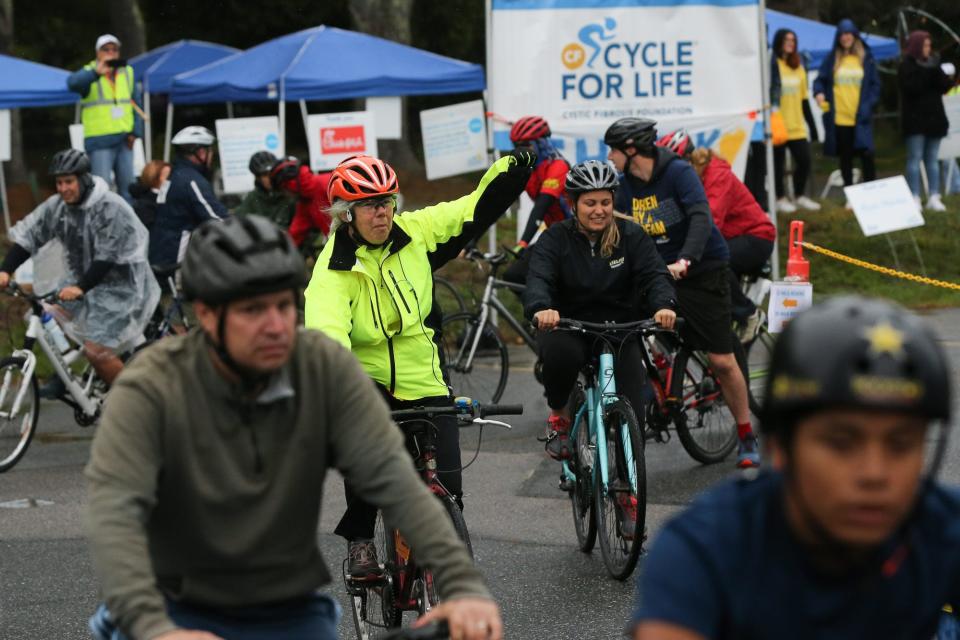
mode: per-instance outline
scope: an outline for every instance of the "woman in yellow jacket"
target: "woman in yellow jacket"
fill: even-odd
[[[333,172],[328,189],[335,230],[320,255],[306,291],[306,327],[322,331],[351,350],[380,389],[392,409],[449,404],[451,395],[444,377],[436,340],[439,314],[430,315],[433,305],[432,255],[442,253],[447,243],[455,243],[475,225],[491,223],[517,198],[527,182],[536,156],[520,153],[499,159],[489,168],[474,191],[458,199],[400,215],[394,215],[399,187],[395,171],[380,159],[359,155],[342,161]],[[348,507],[335,532],[348,540],[349,573],[358,579],[376,572],[378,564],[372,540],[377,510],[352,496],[347,487]],[[461,494],[459,437],[455,420],[438,418],[438,468],[452,471],[440,474],[441,481],[459,503]]]

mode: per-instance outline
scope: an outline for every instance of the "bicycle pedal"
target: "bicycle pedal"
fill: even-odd
[[[572,492],[575,488],[575,484],[572,480],[565,478],[561,478],[558,485],[558,489],[565,492]]]

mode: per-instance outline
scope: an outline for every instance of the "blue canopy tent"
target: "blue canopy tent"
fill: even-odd
[[[486,85],[482,67],[365,34],[321,25],[274,39],[198,70],[178,75],[173,82],[171,101],[178,104],[223,101],[278,101],[281,105],[279,110],[281,137],[285,131],[284,102],[299,101],[306,126],[306,100],[325,100],[380,96],[402,96],[482,91]]]
[[[773,10],[767,8],[766,15],[768,45],[772,46],[774,34],[781,28],[793,30],[797,35],[801,52],[810,55],[810,70],[816,70],[833,48],[837,27],[813,20]],[[868,44],[877,60],[884,60],[897,57],[901,52],[896,39],[863,33],[863,41]]]
[[[217,44],[194,40],[181,40],[150,50],[131,59],[130,63],[143,87],[145,113],[150,113],[150,94],[170,94],[173,78],[178,74],[197,69],[222,59],[240,53],[239,49]],[[145,122],[145,148],[147,159],[152,159],[152,131],[151,122],[148,118]],[[167,127],[172,126],[172,118],[167,118]]]
[[[0,54],[0,109],[67,105],[78,102],[79,96],[68,90],[66,81],[69,73],[57,68]],[[0,165],[0,202],[2,206],[6,228],[10,229],[9,209],[6,193],[4,173]]]
[[[0,54],[0,109],[65,105],[77,102],[79,98],[76,94],[68,90],[66,81],[70,73],[57,68]]]

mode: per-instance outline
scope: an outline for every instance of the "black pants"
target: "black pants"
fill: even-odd
[[[860,155],[863,171],[862,182],[869,182],[876,178],[874,155],[873,151],[865,150],[858,150],[854,149],[855,135],[855,126],[836,126],[836,146],[839,158],[841,172],[845,186],[853,185],[853,160],[855,155]]]
[[[548,406],[555,411],[566,406],[570,394],[574,387],[579,372],[593,356],[600,353],[603,344],[596,337],[564,331],[543,332],[538,336],[539,350],[542,363],[542,377]],[[615,375],[617,390],[625,395],[630,402],[639,420],[643,419],[643,402],[644,372],[643,362],[636,336],[631,336],[621,343],[614,341]]]
[[[810,173],[811,167],[810,142],[806,139],[788,140],[784,145],[774,147],[775,189],[777,198],[785,197],[784,178],[786,153],[789,150],[794,162],[793,177],[794,196],[798,197],[803,196]]]
[[[766,163],[765,146],[763,142],[751,142],[749,147],[747,163],[744,178],[745,185],[760,205],[765,211],[769,211],[767,199],[766,182]]]
[[[452,416],[440,416],[432,420],[437,427],[437,460],[439,480],[460,504],[462,496],[462,485],[461,460],[459,442],[459,430],[456,418]],[[360,498],[345,484],[345,492],[347,508],[335,530],[336,534],[350,541],[373,539],[376,519],[378,509]],[[443,406],[451,404],[451,399],[447,397],[434,397],[413,401],[403,401],[388,396],[384,393],[392,411],[396,410],[426,406]],[[411,439],[407,438],[408,450],[413,451]]]
[[[730,280],[731,302],[731,315],[734,320],[742,321],[755,312],[756,307],[753,303],[744,293],[740,287],[739,279],[742,275],[759,273],[771,255],[773,248],[773,242],[753,236],[744,235],[727,239],[727,243],[730,253],[729,267],[728,272]]]

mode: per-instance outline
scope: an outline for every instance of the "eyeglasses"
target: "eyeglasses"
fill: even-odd
[[[119,52],[119,47],[115,45],[109,44],[101,47],[101,51],[108,53],[112,53]]]
[[[384,209],[394,206],[395,202],[394,195],[384,197],[367,199],[358,201],[354,206],[368,208],[375,210],[381,207],[386,208]]]

